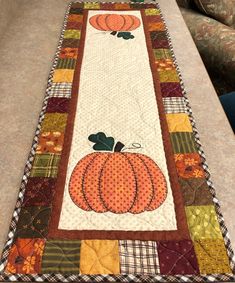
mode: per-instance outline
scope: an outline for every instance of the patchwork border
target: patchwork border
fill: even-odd
[[[149,275],[134,275],[130,274],[120,275],[77,275],[55,274],[37,274],[33,275],[17,274],[12,274],[1,273],[4,269],[6,264],[8,255],[14,239],[14,234],[16,230],[16,226],[18,221],[26,185],[30,174],[39,138],[42,122],[44,118],[48,100],[51,95],[52,85],[53,84],[52,79],[58,62],[60,50],[61,50],[69,12],[72,3],[80,3],[78,2],[71,2],[68,6],[65,17],[58,46],[48,81],[45,97],[43,103],[42,110],[40,114],[38,124],[32,146],[25,168],[18,199],[11,223],[7,241],[2,254],[2,258],[0,262],[0,281],[39,281],[54,282],[58,281],[63,282],[73,281],[80,282],[157,282],[155,281],[164,282],[216,282],[235,281],[235,274],[223,274],[199,275],[173,275],[157,275],[153,276]],[[180,81],[181,88],[186,105],[186,109],[192,126],[193,133],[199,154],[202,159],[202,165],[205,172],[207,183],[213,196],[213,200],[224,241],[230,261],[230,265],[233,272],[235,272],[235,259],[227,229],[225,225],[218,200],[216,196],[215,190],[211,180],[210,174],[203,150],[199,138],[199,136],[192,113],[185,89],[180,71],[176,61],[169,33],[164,19],[160,11],[161,20],[164,22],[170,50]],[[159,10],[161,11],[159,5],[154,3]],[[138,3],[138,5],[146,5],[143,3]],[[133,1],[129,3],[136,4]]]

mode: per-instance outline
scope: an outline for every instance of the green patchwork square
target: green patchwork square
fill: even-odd
[[[22,207],[20,213],[19,220],[17,224],[17,228],[15,236],[19,238],[43,238],[47,236],[48,230],[48,225],[49,219],[51,212],[51,208],[49,207],[33,206],[29,207]]]
[[[84,4],[84,9],[100,9],[100,5],[101,4],[92,2],[88,3],[89,2],[85,3]]]
[[[173,148],[173,152],[176,153],[188,153],[197,152],[197,150],[195,142],[193,133],[189,132],[172,132],[171,134],[170,132],[171,143]]]
[[[30,175],[32,177],[49,177],[53,178],[57,177],[58,171],[59,162],[61,157],[61,155],[57,154],[36,154],[34,160]]]
[[[65,130],[67,119],[67,114],[65,113],[46,113],[41,127],[41,132],[48,132],[52,131],[59,132],[64,132]]]
[[[67,58],[63,59],[60,58],[58,61],[56,68],[57,69],[74,69],[76,64],[76,60],[71,58]]]
[[[195,242],[195,240],[212,239],[223,239],[216,213],[215,209],[213,205],[208,205],[206,206],[189,206],[185,207],[188,225],[191,236],[191,237]]]
[[[145,9],[145,15],[148,16],[159,15],[160,13],[159,9],[153,8],[147,8],[149,9]]]
[[[71,38],[76,39],[80,39],[81,32],[79,31],[81,30],[70,29],[72,30],[66,30],[64,33],[64,38],[66,39]]]
[[[159,76],[160,82],[177,82],[181,81],[179,79],[179,77],[177,73],[176,70],[161,70],[163,71],[159,71]]]
[[[153,49],[155,60],[166,59],[172,59],[172,58],[171,54],[170,49],[165,49],[159,48],[161,49]]]
[[[80,265],[80,254],[81,240],[48,240],[46,243],[42,259],[42,273],[60,273],[64,274],[65,273],[78,274]]]

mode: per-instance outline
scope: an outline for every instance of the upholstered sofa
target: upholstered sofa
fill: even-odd
[[[235,90],[235,0],[177,0],[178,3],[185,21],[189,29],[197,47],[211,77],[226,83],[227,87],[227,91]]]

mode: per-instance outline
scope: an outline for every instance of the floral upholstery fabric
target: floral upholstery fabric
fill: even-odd
[[[194,0],[194,1],[197,6],[201,11],[202,12],[223,23],[234,28],[235,28],[235,0]]]
[[[194,40],[197,47],[204,62],[208,69],[213,71],[220,75],[234,87],[235,87],[235,75],[234,77],[235,69],[235,29],[227,26],[213,19],[200,14],[189,9],[181,8],[181,12]]]

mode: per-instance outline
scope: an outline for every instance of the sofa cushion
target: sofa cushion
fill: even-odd
[[[225,24],[234,28],[235,28],[235,0],[194,0],[194,2],[201,11],[209,16],[210,16]]]
[[[235,43],[235,29],[227,26],[211,18],[207,17],[192,10],[188,9],[180,8],[185,21],[190,31],[195,43],[206,66],[210,70],[219,74],[223,79],[227,81],[235,88]]]
[[[194,0],[176,0],[177,4],[181,7],[188,8],[190,8],[193,3]]]

